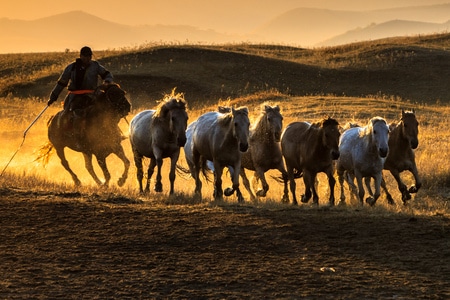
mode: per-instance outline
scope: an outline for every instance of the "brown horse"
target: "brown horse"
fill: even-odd
[[[414,110],[408,111],[402,110],[400,121],[389,124],[390,130],[388,143],[389,147],[389,152],[384,165],[384,170],[389,170],[395,179],[398,185],[398,188],[402,195],[402,200],[405,205],[406,201],[411,199],[410,193],[416,193],[422,185],[418,172],[415,160],[415,155],[413,150],[417,148],[419,143],[418,138],[418,127],[419,123],[416,118],[415,112]],[[400,173],[407,170],[413,174],[415,181],[415,185],[413,185],[408,189],[405,183],[401,180]],[[390,204],[394,204],[394,201],[386,186],[384,179],[383,178],[381,185],[385,192],[387,199]],[[370,193],[370,177],[365,181]]]
[[[318,204],[319,197],[314,185],[316,180],[317,173],[322,172],[327,174],[330,189],[329,204],[333,206],[335,201],[334,192],[334,188],[336,181],[333,176],[333,166],[332,161],[339,158],[339,139],[340,135],[339,124],[335,119],[328,117],[316,123],[311,124],[307,122],[294,122],[288,125],[284,131],[281,138],[281,145],[282,153],[285,159],[291,192],[293,197],[293,204],[297,206],[297,201],[295,193],[296,185],[295,181],[296,171],[303,173],[303,178],[305,186],[305,193],[302,197],[301,201],[306,204],[313,195],[313,204]]]
[[[113,153],[121,159],[124,165],[124,171],[117,184],[121,187],[127,179],[130,162],[127,158],[121,145],[123,138],[118,123],[122,117],[126,116],[130,110],[130,104],[125,96],[125,92],[116,84],[101,86],[96,90],[93,99],[89,98],[85,95],[80,95],[73,100],[74,107],[78,107],[74,112],[75,116],[68,116],[79,120],[75,124],[83,128],[81,135],[73,135],[73,128],[68,127],[67,121],[65,119],[68,114],[61,111],[51,118],[48,123],[48,134],[49,142],[41,148],[40,155],[37,160],[41,160],[47,162],[54,147],[64,167],[70,174],[76,186],[82,184],[77,176],[71,169],[65,156],[64,149],[66,147],[83,154],[85,161],[85,167],[98,185],[108,185],[111,177],[106,164],[106,157]],[[102,183],[95,173],[92,163],[92,156],[94,155],[104,175],[105,181]],[[88,107],[80,108],[79,103],[89,103]]]
[[[180,147],[183,147],[186,141],[186,131],[188,116],[186,111],[187,105],[182,94],[175,94],[173,90],[172,95],[168,95],[161,101],[156,110],[145,110],[137,114],[132,120],[130,124],[130,142],[132,147],[135,163],[137,170],[137,176],[140,193],[149,192],[150,181],[154,171],[155,166],[157,166],[157,171],[155,189],[156,192],[162,192],[161,171],[163,162],[163,158],[170,158],[171,162],[171,166],[169,174],[170,184],[170,194],[174,193],[175,170],[180,152]],[[143,157],[150,157],[150,162],[147,173],[147,183],[144,191],[142,184],[143,176],[143,170],[142,161]]]
[[[257,197],[265,197],[269,187],[265,177],[265,172],[271,169],[276,169],[280,171],[282,175],[284,183],[284,193],[282,197],[282,202],[289,202],[288,187],[288,179],[280,147],[280,140],[282,129],[282,122],[283,118],[278,105],[274,106],[263,104],[261,107],[261,113],[256,121],[250,129],[249,143],[249,147],[247,151],[242,153],[241,170],[240,174],[244,184],[253,201]],[[244,169],[246,169],[254,171],[256,181],[260,178],[262,185],[262,189],[257,190],[255,197]]]

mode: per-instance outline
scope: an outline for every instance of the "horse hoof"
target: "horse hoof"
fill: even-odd
[[[289,203],[289,197],[285,195],[284,195],[281,200],[282,203]]]
[[[418,192],[418,188],[415,186],[411,186],[408,190],[409,193],[417,193]]]
[[[308,203],[309,199],[306,199],[305,195],[302,195],[301,200],[302,203]]]
[[[369,197],[367,198],[366,199],[366,204],[367,202],[370,206],[374,206],[376,202],[376,201],[373,197]]]
[[[158,182],[155,186],[154,191],[159,193],[163,191],[163,188],[161,183],[158,184]]]
[[[234,189],[229,187],[225,189],[224,192],[225,196],[229,196],[233,195],[234,191]]]
[[[410,193],[409,192],[405,192],[403,193],[402,194],[402,201],[405,202],[408,200],[410,200],[412,198]]]
[[[266,192],[263,190],[258,190],[256,193],[257,196],[260,197],[266,197]]]
[[[121,187],[125,184],[126,180],[125,178],[120,178],[117,183],[119,187]]]
[[[346,206],[346,204],[345,200],[340,200],[340,203],[339,201],[338,206]]]

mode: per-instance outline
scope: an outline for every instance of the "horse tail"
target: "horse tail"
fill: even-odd
[[[298,170],[294,168],[294,173],[293,171],[294,177],[294,179],[298,179],[303,177],[303,172]],[[271,176],[274,180],[280,183],[284,183],[284,180],[282,176]]]
[[[50,158],[53,153],[54,148],[53,144],[49,141],[41,147],[38,152],[38,157],[33,161],[37,162],[45,167],[48,163]]]
[[[190,169],[183,166],[179,164],[176,164],[176,170],[178,174],[182,177],[186,179],[192,177],[190,170]]]

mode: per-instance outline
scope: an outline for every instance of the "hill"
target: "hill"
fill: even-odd
[[[443,23],[436,23],[422,22],[403,20],[393,20],[378,24],[373,23],[366,27],[362,28],[358,28],[324,41],[317,44],[319,46],[330,46],[350,43],[358,41],[371,40],[387,37],[392,37],[409,35],[410,36],[421,34],[448,32],[450,28],[450,21]]]
[[[117,80],[128,92],[135,107],[144,106],[161,98],[163,94],[168,93],[175,87],[193,104],[232,98],[264,91],[275,91],[295,96],[329,94],[362,97],[373,95],[421,103],[449,103],[448,82],[450,75],[450,33],[424,36],[386,39],[325,48],[309,49],[283,46],[242,44],[215,46],[189,45],[152,47],[127,51],[118,51],[94,52],[95,58],[111,70]],[[78,53],[62,53],[18,54],[0,55],[0,97],[34,97],[46,100],[64,66],[78,56]]]

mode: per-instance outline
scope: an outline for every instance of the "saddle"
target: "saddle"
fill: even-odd
[[[78,143],[84,139],[86,130],[86,117],[88,108],[93,104],[92,98],[88,95],[75,95],[75,96],[60,116],[59,120],[60,127],[63,131],[65,136],[75,139]]]

